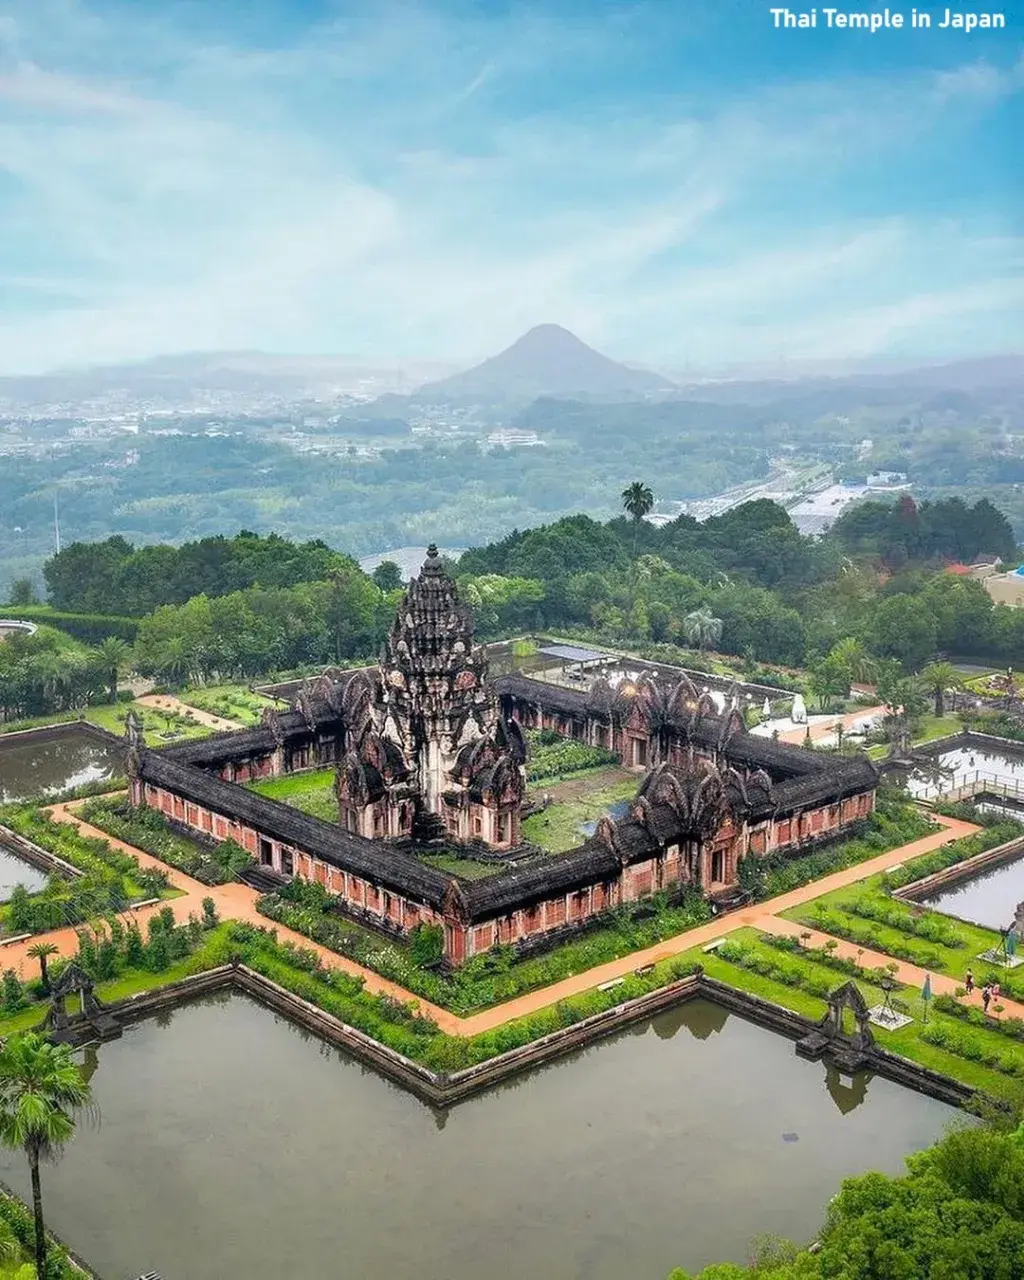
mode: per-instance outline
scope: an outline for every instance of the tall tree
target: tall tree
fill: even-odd
[[[116,702],[119,678],[123,670],[127,667],[131,651],[125,641],[116,636],[107,636],[94,650],[96,658],[106,675],[109,692],[109,698],[112,703]]]
[[[621,496],[623,507],[633,523],[633,534],[632,555],[635,560],[638,535],[641,522],[652,509],[654,504],[654,496],[652,491],[647,485],[640,481],[634,481],[622,492]]]
[[[50,988],[48,965],[48,960],[59,953],[59,948],[52,943],[42,941],[32,945],[28,950],[28,955],[38,960],[40,967],[40,977],[44,994],[49,994]]]
[[[377,587],[383,592],[387,593],[401,588],[403,584],[400,566],[395,562],[390,560],[383,560],[373,571],[372,578]]]
[[[935,715],[940,718],[944,713],[944,696],[947,691],[958,689],[962,684],[962,677],[955,667],[947,661],[936,661],[925,667],[921,673],[921,678],[934,700]]]
[[[31,1175],[35,1237],[35,1259],[37,1275],[41,1278],[47,1276],[47,1247],[40,1178],[40,1160],[56,1158],[74,1134],[77,1114],[91,1102],[91,1090],[72,1058],[70,1046],[53,1044],[35,1032],[10,1037],[0,1051],[0,1142],[9,1148],[22,1150],[28,1158]]]
[[[723,627],[722,619],[715,617],[706,605],[685,615],[682,625],[682,630],[687,643],[698,648],[702,653],[720,640]]]
[[[15,579],[12,583],[8,594],[9,598],[9,603],[16,606],[31,605],[37,602],[34,586],[30,578],[25,577]]]

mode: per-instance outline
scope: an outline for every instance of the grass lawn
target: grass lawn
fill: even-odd
[[[913,736],[913,745],[920,745],[941,738],[957,734],[963,730],[963,723],[959,715],[947,713],[941,717],[930,714],[922,718]]]
[[[258,724],[264,708],[278,704],[263,695],[254,692],[245,685],[236,683],[187,688],[178,695],[181,701],[189,705],[249,727]]]
[[[620,769],[596,771],[592,776],[595,785],[577,786],[577,793],[570,798],[558,799],[543,811],[532,815],[523,822],[523,838],[550,852],[559,853],[578,846],[587,838],[579,829],[582,823],[595,821],[608,814],[613,805],[634,798],[640,780],[634,774],[623,777]],[[548,792],[558,795],[554,787],[548,787]],[[607,782],[609,771],[616,781]]]
[[[1000,937],[995,931],[911,904],[902,903],[889,895],[885,873],[881,873],[855,885],[836,890],[783,913],[783,917],[830,933],[827,923],[820,923],[819,911],[824,910],[833,919],[858,932],[858,936],[851,941],[866,948],[909,960],[954,978],[963,978],[967,969],[971,968],[979,985],[989,969],[998,973],[1008,996],[1016,986],[1024,988],[1024,973],[998,971],[978,958],[982,952],[998,946]],[[949,941],[935,940],[884,921],[870,919],[850,909],[859,902],[866,904],[869,910],[897,910],[912,917],[926,928],[932,925],[949,930],[963,943],[959,946],[949,945]],[[979,852],[987,845],[979,836],[990,835],[989,845],[1002,839],[998,829],[990,829],[963,839]],[[921,950],[921,961],[898,956],[896,949],[908,947]],[[925,854],[907,864],[907,870],[933,856]]]
[[[455,855],[439,853],[421,855],[420,860],[427,865],[434,867],[447,873],[469,879],[480,879],[499,873],[505,869],[501,863],[489,863]]]
[[[120,702],[87,708],[81,713],[86,720],[119,736],[123,735],[129,708],[133,709],[141,719],[147,746],[155,746],[207,736],[212,732],[207,728],[183,716],[162,712],[136,702],[130,703]]]
[[[70,723],[84,720],[118,736],[123,736],[128,709],[132,706],[142,721],[147,746],[158,746],[208,735],[211,730],[190,720],[186,716],[167,715],[135,702],[117,702],[97,705],[50,715],[0,723],[0,734],[12,733],[30,729]]]
[[[1019,1077],[1010,1076],[929,1043],[920,1035],[925,1028],[948,1027],[964,1030],[960,1020],[929,1009],[927,1025],[923,1022],[924,1005],[919,992],[905,989],[893,997],[904,1005],[915,1021],[894,1033],[874,1026],[872,1030],[879,1045],[923,1065],[997,1097],[1016,1097],[1020,1091]],[[687,953],[685,958],[699,960],[708,976],[813,1019],[824,1017],[826,1003],[820,997],[729,962],[713,952],[705,954]],[[730,935],[731,939],[788,968],[795,968],[816,978],[825,977],[833,989],[848,980],[846,975],[792,953],[779,951],[759,941],[756,930],[742,929]],[[971,1027],[968,1034],[987,1049],[1020,1064],[1020,1072],[1024,1076],[1024,1044],[995,1031]],[[856,983],[870,1006],[881,1002],[881,994],[877,986],[856,978]]]
[[[298,773],[248,784],[249,789],[328,822],[336,823],[338,819],[338,809],[334,791],[335,772],[333,767],[306,773]]]

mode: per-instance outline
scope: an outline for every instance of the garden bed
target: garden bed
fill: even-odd
[[[400,941],[387,940],[355,927],[332,910],[333,901],[321,886],[298,880],[259,900],[258,908],[264,915],[349,958],[439,1006],[464,1014],[488,1007],[586,971],[596,966],[648,947],[711,919],[709,907],[700,895],[693,894],[672,905],[663,894],[606,914],[572,939],[542,953],[520,959],[512,947],[495,947],[446,976],[415,962],[414,948]]]
[[[176,830],[161,813],[147,806],[132,806],[125,800],[94,799],[86,802],[78,812],[84,821],[125,842],[148,853],[207,885],[219,885],[233,880],[241,870],[252,862],[252,856],[233,840],[204,842]]]

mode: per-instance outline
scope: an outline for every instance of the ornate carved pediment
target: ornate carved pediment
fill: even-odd
[[[443,900],[442,912],[445,917],[463,926],[468,925],[470,918],[470,909],[463,888],[457,879],[452,878],[448,883]]]
[[[269,706],[264,708],[260,720],[261,725],[269,730],[272,734],[278,748],[284,745],[285,737],[280,715],[276,707]]]

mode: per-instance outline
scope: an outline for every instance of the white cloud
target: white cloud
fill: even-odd
[[[57,40],[53,13],[0,28],[0,168],[0,373],[206,347],[359,350],[379,356],[487,354],[532,323],[554,319],[628,357],[661,361],[876,352],[895,342],[916,342],[923,352],[969,331],[1012,304],[1022,245],[990,216],[950,223],[896,210],[883,218],[827,206],[818,191],[824,173],[856,190],[860,169],[888,148],[898,158],[964,103],[982,104],[1017,88],[1022,74],[977,64],[911,81],[788,85],[717,105],[658,100],[641,113],[607,101],[573,111],[527,109],[529,85],[577,59],[614,60],[615,29],[560,26],[534,13],[496,29],[476,20],[458,27],[423,9],[366,24],[327,27],[278,49],[199,44],[150,10],[141,27],[106,27],[94,13],[62,4],[65,44]],[[5,284],[10,296],[35,295],[28,310],[2,304]],[[791,217],[772,209],[788,186]],[[135,67],[129,84],[103,64]]]

